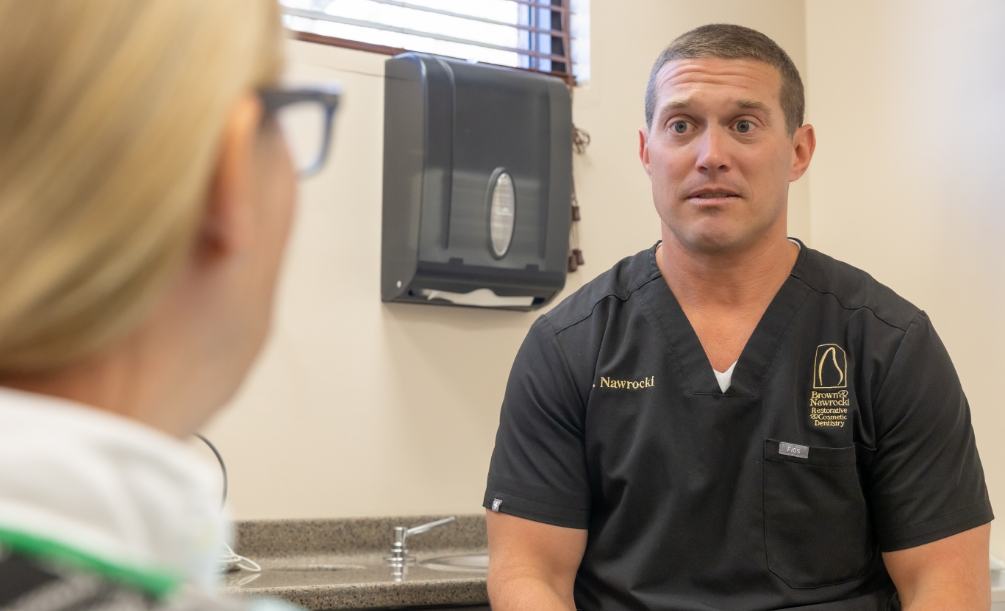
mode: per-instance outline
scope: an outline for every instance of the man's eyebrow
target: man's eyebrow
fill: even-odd
[[[737,104],[739,108],[744,109],[759,110],[765,113],[770,114],[770,110],[768,106],[761,102],[753,100],[739,100]]]
[[[765,104],[756,100],[742,99],[736,102],[737,106],[742,109],[758,110],[770,114],[770,108]],[[668,110],[676,110],[689,107],[692,102],[691,98],[676,98],[668,101],[661,109],[662,113]]]
[[[676,109],[685,108],[691,105],[691,98],[678,98],[668,101],[664,106],[664,110],[669,109]]]
[[[686,98],[678,98],[670,100],[657,109],[657,111],[653,117],[654,121],[662,121],[670,112],[686,108],[691,105],[691,97]]]

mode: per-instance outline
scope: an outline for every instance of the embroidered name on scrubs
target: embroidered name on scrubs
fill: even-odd
[[[600,388],[607,388],[627,390],[637,390],[655,387],[655,376],[650,376],[639,379],[618,379],[602,376],[600,379]]]
[[[836,344],[820,344],[816,349],[814,357],[813,376],[813,383],[809,398],[810,418],[814,426],[820,428],[843,428],[847,421],[850,404],[848,385],[848,376],[847,355],[843,347]]]

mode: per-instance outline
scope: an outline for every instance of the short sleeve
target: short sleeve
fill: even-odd
[[[891,551],[913,547],[944,538],[989,522],[993,516],[971,422],[970,409],[950,357],[927,317],[922,311],[910,324],[894,357],[876,400],[874,416],[877,429],[877,447],[870,466],[869,500],[881,550]]]
[[[500,422],[489,470],[484,506],[488,509],[536,521],[565,527],[586,529],[590,497],[584,449],[583,424],[584,405],[557,339],[554,328],[543,316],[535,322],[519,350],[510,374],[501,411]]]

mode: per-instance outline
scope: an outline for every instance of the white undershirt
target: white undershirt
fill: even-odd
[[[736,365],[735,361],[725,372],[719,372],[713,368],[713,371],[720,387],[721,392],[725,393],[731,385],[731,379]]]

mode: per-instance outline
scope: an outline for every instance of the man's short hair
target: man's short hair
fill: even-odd
[[[646,90],[645,111],[647,129],[651,127],[656,105],[656,76],[665,63],[681,59],[713,58],[732,59],[752,59],[764,62],[778,69],[781,76],[780,104],[785,116],[787,129],[790,134],[803,124],[805,102],[803,85],[798,71],[788,54],[770,38],[760,32],[743,26],[728,24],[709,24],[694,29],[681,35],[662,51],[652,68]]]

